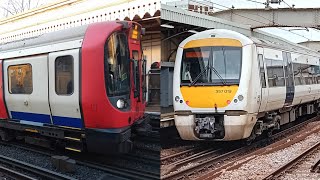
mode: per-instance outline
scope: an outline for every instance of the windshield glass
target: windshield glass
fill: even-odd
[[[122,95],[130,93],[129,68],[129,53],[128,49],[127,36],[122,33],[113,33],[108,39],[105,45],[105,77],[107,92],[108,96],[115,96]]]
[[[240,77],[241,71],[241,47],[199,47],[195,48],[184,49],[181,70],[181,85],[190,85],[190,83],[197,85],[223,85],[224,83],[228,84],[239,84]],[[195,80],[196,78],[196,82],[192,82]],[[197,79],[196,77],[200,75]]]

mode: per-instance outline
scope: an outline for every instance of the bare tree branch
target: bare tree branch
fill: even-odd
[[[38,7],[39,5],[39,1],[41,0],[7,0],[7,4],[5,5],[0,6],[0,7],[4,12],[4,16],[7,17],[11,15],[15,15],[16,14],[21,13],[32,8]]]

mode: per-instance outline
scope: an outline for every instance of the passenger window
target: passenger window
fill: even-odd
[[[285,86],[284,72],[283,67],[283,62],[282,60],[266,59],[265,58],[267,68],[268,80],[269,87],[278,87]]]
[[[311,68],[310,67],[312,66],[305,64],[301,64],[301,71],[302,77],[302,81],[304,85],[306,84],[310,85],[308,84],[314,84],[312,83],[312,79]]]
[[[31,64],[23,64],[21,65],[13,65],[8,67],[8,74],[9,92],[12,94],[30,94],[33,92],[32,73],[32,68]]]
[[[56,58],[55,63],[55,90],[58,95],[71,95],[74,91],[74,79],[73,75],[74,69],[73,61],[74,61],[73,57],[70,55],[66,55],[68,56],[61,56]]]
[[[317,65],[311,65],[309,69],[309,75],[313,76],[312,77],[312,84],[318,84],[318,80],[319,76],[318,78],[319,74],[319,66]]]
[[[295,85],[302,85],[301,72],[301,68],[300,64],[297,63],[293,63],[293,67],[294,77]]]
[[[319,66],[315,66],[315,76],[316,84],[320,84],[320,67]]]

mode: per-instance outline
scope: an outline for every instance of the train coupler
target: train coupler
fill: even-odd
[[[138,121],[132,126],[132,131],[133,133],[143,135],[147,133],[152,131],[152,126],[150,124],[150,118],[147,116],[144,117],[144,118]]]
[[[223,138],[224,134],[224,132],[223,125],[221,125],[221,121],[219,121],[219,119],[213,116],[206,116],[204,117],[196,117],[195,120],[195,132],[198,134],[199,138]]]

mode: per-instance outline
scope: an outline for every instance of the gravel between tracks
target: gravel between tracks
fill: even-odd
[[[293,168],[293,171],[288,171],[283,175],[278,178],[280,180],[302,180],[300,179],[309,180],[316,180],[320,179],[320,173],[314,173],[310,172],[311,166],[314,165],[315,161],[319,159],[320,155],[320,150],[317,151],[317,152],[308,157],[301,163],[300,163]]]
[[[38,154],[28,151],[17,148],[6,146],[0,145],[0,154],[8,157],[12,158],[38,166],[44,168],[54,171],[58,172],[55,167],[51,164],[51,157],[46,156],[44,155]],[[72,177],[73,177],[77,179],[97,179],[101,177],[101,176],[105,174],[106,173],[92,168],[85,167],[80,165],[76,165],[76,170],[74,174],[68,173],[65,174]]]
[[[248,162],[243,164],[237,169],[223,172],[218,179],[235,179],[239,180],[256,179],[260,179],[269,173],[283,165],[313,145],[320,140],[320,133],[316,133],[309,136],[305,139],[286,148],[269,154],[258,156]]]

